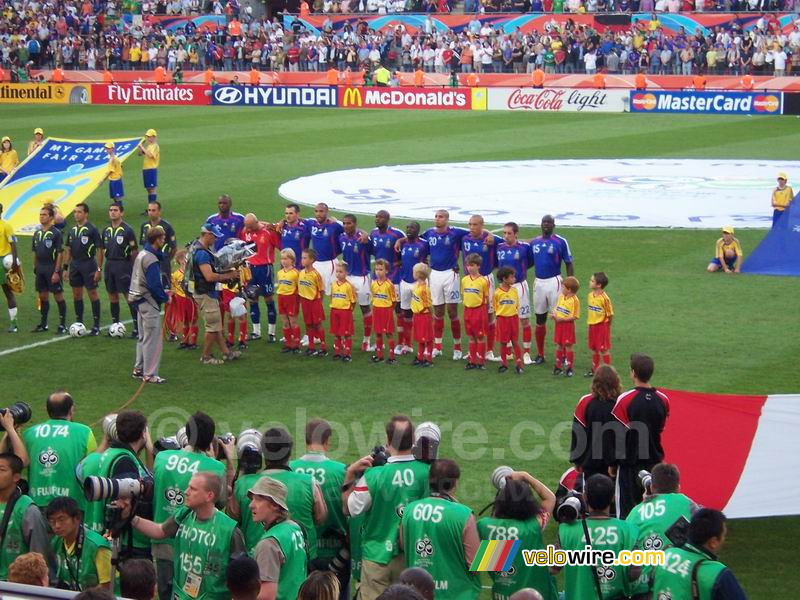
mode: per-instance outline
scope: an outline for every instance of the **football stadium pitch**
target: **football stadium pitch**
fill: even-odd
[[[382,422],[396,412],[449,425],[440,454],[459,457],[462,474],[461,499],[478,511],[493,499],[490,472],[501,463],[528,471],[554,489],[567,464],[571,415],[578,398],[589,391],[589,380],[579,376],[590,367],[585,321],[579,321],[575,379],[552,376],[552,330],[549,326],[546,365],[527,367],[523,376],[463,370],[464,362],[453,363],[447,348],[433,369],[412,369],[406,356],[395,366],[371,364],[367,355],[356,351],[351,364],[279,353],[279,345],[252,341],[241,360],[218,368],[199,365],[199,351],[180,351],[165,343],[161,372],[168,384],[143,388],[130,376],[135,344],[131,339],[92,338],[70,339],[29,332],[37,322],[29,236],[18,241],[28,282],[19,303],[19,334],[6,334],[7,315],[0,309],[0,367],[4,404],[24,399],[34,407],[34,420],[42,420],[46,395],[59,387],[70,391],[77,403],[76,420],[92,424],[125,404],[153,416],[152,432],[171,436],[189,413],[201,408],[217,420],[219,433],[280,422],[289,428],[300,450],[304,420],[317,415],[342,424],[332,444],[346,463],[368,452],[383,439]],[[35,126],[51,137],[101,139],[139,135],[151,127],[158,130],[162,156],[159,178],[163,217],[175,226],[180,244],[193,238],[223,192],[232,196],[235,212],[255,212],[261,220],[278,221],[285,203],[277,194],[279,184],[294,178],[330,170],[411,163],[568,158],[703,158],[796,159],[800,130],[790,117],[464,113],[304,109],[3,106],[3,131],[23,150]],[[604,270],[611,280],[607,290],[615,305],[612,358],[627,387],[627,358],[632,351],[652,354],[656,363],[655,386],[715,393],[793,393],[800,392],[797,281],[787,278],[705,273],[718,231],[669,229],[587,229],[560,227],[556,230],[570,241],[583,301],[592,272]],[[800,517],[730,521],[728,541],[720,556],[734,571],[751,598],[794,597],[798,581],[794,543],[800,533]],[[126,220],[138,231],[145,200],[138,158],[125,162]],[[542,443],[544,450],[535,460],[516,459],[509,446],[515,425],[525,420],[540,423],[545,436],[522,433],[518,443],[525,452]],[[91,219],[98,226],[106,220],[107,190],[105,185],[90,197]],[[754,249],[767,230],[736,230],[746,255]],[[754,192],[763,200],[764,214],[770,214],[768,187]],[[104,326],[109,323],[107,298],[101,291]],[[538,231],[527,226],[519,237],[530,240]],[[372,216],[362,216],[359,225],[371,230]],[[74,319],[67,289],[68,323]],[[552,541],[556,527],[549,526],[545,538]],[[57,315],[51,310],[51,333]]]

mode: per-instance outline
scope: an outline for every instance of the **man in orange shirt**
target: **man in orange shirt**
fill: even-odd
[[[532,76],[532,82],[533,88],[539,89],[543,88],[545,77],[545,72],[540,68],[538,67],[533,70]]]
[[[258,86],[260,83],[260,74],[258,70],[254,68],[252,68],[249,74],[249,81],[250,85],[254,86]]]
[[[241,37],[241,24],[235,16],[232,21],[228,25],[228,31],[230,36],[237,37]]]
[[[60,65],[57,65],[53,71],[51,75],[51,80],[50,78],[51,83],[64,83],[64,74],[62,69]]]
[[[327,70],[326,76],[326,80],[329,85],[333,86],[338,85],[339,81],[339,71],[335,68],[331,67],[331,68]]]
[[[636,74],[635,79],[635,89],[638,91],[645,91],[647,88],[647,82],[644,70],[642,69]]]
[[[113,77],[111,73],[108,69],[104,69],[103,78],[103,82],[106,84],[112,84],[113,82]]]
[[[155,76],[155,82],[158,84],[164,84],[166,80],[166,69],[160,65],[156,67],[154,72]]]
[[[706,79],[704,75],[697,73],[693,78],[693,86],[696,91],[704,91],[706,87]]]
[[[479,78],[477,74],[473,72],[470,72],[467,76],[466,81],[468,86],[471,87],[475,87],[479,82]]]
[[[593,75],[593,84],[596,89],[606,89],[606,83],[605,76],[602,71],[599,71]]]
[[[204,75],[204,81],[205,85],[211,85],[213,80],[214,80],[214,73],[210,66],[205,72]]]
[[[741,86],[743,90],[747,90],[748,91],[753,90],[754,86],[754,80],[751,74],[748,72],[744,74],[744,75],[740,81]]]
[[[414,83],[416,87],[420,87],[424,86],[424,72],[420,67],[414,72]]]

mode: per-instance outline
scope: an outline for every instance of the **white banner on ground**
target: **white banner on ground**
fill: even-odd
[[[504,110],[550,112],[624,112],[628,110],[629,90],[613,90],[550,88],[537,89],[533,88],[487,88],[488,97],[487,106],[488,110]]]
[[[278,194],[289,200],[306,204],[325,202],[334,210],[369,213],[385,208],[398,217],[430,220],[437,209],[449,209],[453,221],[466,222],[471,214],[481,214],[490,223],[501,224],[511,220],[521,224],[538,224],[544,214],[553,214],[561,226],[722,228],[725,224],[740,227],[770,227],[772,217],[771,194],[778,172],[800,173],[800,161],[660,159],[604,160],[541,160],[453,163],[387,166],[322,173],[293,180],[280,186]]]

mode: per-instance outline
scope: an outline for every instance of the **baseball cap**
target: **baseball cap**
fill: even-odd
[[[778,179],[782,179],[788,181],[788,177],[786,173],[784,172],[780,172],[777,177]]]
[[[731,226],[727,225],[722,228],[722,233],[726,233],[732,235],[735,233],[734,228]]]
[[[35,128],[33,133],[43,135],[43,133],[44,133],[42,128]]]
[[[8,136],[3,136],[1,140],[0,139],[0,143],[7,141],[11,141],[11,138]]]
[[[223,234],[219,227],[213,224],[205,223],[201,228],[201,233],[209,233],[213,235],[218,238],[223,236]]]
[[[156,130],[151,128],[147,130],[145,135],[146,137],[157,136],[157,134]]]
[[[110,149],[114,149],[114,144],[111,142],[107,142],[104,144],[104,148]]]
[[[258,495],[268,498],[283,509],[288,511],[286,499],[288,491],[286,486],[282,482],[267,476],[263,476],[257,481],[253,487],[248,490],[248,496]]]

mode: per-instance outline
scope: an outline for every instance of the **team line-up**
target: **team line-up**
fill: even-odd
[[[333,359],[350,362],[356,303],[361,307],[364,324],[363,351],[371,351],[371,331],[377,335],[373,362],[395,363],[398,355],[412,352],[412,339],[418,346],[414,366],[430,367],[434,358],[441,355],[445,310],[449,317],[453,339],[453,360],[463,357],[458,304],[463,303],[465,332],[469,340],[466,369],[485,369],[485,361],[501,361],[500,372],[508,371],[508,354],[513,351],[516,373],[522,373],[522,364],[543,364],[548,317],[555,321],[555,374],[573,375],[575,335],[575,321],[580,318],[579,283],[573,275],[572,258],[567,239],[554,233],[555,221],[549,214],[542,219],[542,234],[528,243],[519,240],[517,223],[506,223],[501,237],[485,230],[482,216],[471,216],[468,229],[450,226],[446,209],[435,212],[435,226],[422,233],[417,222],[408,223],[405,234],[389,225],[389,212],[379,211],[375,218],[376,228],[369,234],[358,229],[356,215],[346,214],[340,222],[329,217],[327,204],[315,205],[315,219],[299,219],[299,206],[288,204],[284,218],[274,229],[280,235],[281,267],[275,276],[274,290],[278,297],[278,313],[283,321],[284,352],[300,353],[301,341],[299,323],[301,311],[308,343],[307,355],[329,356],[324,331],[323,295],[329,295],[329,328],[334,340]],[[588,299],[589,346],[593,353],[593,371],[601,361],[610,363],[610,325],[614,310],[605,289],[609,279],[600,271],[591,277]],[[222,237],[227,224],[216,215],[208,221],[219,228],[215,235]],[[272,273],[258,278],[271,296]],[[527,273],[532,266],[536,273],[532,295],[529,290]],[[257,255],[273,252],[265,235],[265,248],[257,248]],[[534,332],[537,352],[534,359],[530,355]],[[535,315],[535,329],[530,326],[531,309]],[[562,262],[566,265],[567,277],[561,278]],[[459,275],[459,258],[467,274]],[[493,354],[495,343],[499,344],[499,359]],[[518,342],[520,325],[522,329],[522,347]]]

